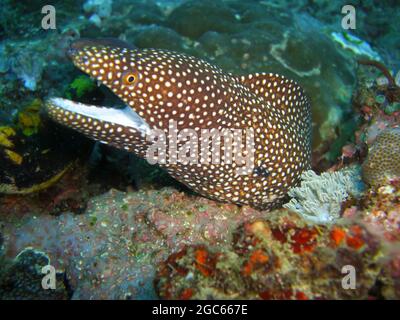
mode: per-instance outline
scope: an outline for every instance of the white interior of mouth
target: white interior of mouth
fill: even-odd
[[[111,108],[101,107],[102,106],[89,105],[77,102],[62,98],[51,98],[50,103],[55,106],[67,111],[85,116],[102,121],[112,123],[126,127],[130,127],[135,129],[144,134],[149,134],[151,130],[148,124],[133,110],[128,106],[122,109]]]

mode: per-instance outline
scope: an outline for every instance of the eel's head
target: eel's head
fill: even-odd
[[[95,40],[87,39],[81,39],[72,43],[68,51],[68,55],[76,67],[89,75],[100,83],[106,86],[116,95],[120,98],[128,105],[132,107],[137,96],[135,90],[138,84],[142,82],[143,78],[142,73],[139,69],[143,69],[137,64],[140,54],[138,50],[121,41],[117,40],[99,39]]]
[[[81,39],[74,42],[67,53],[76,67],[107,87],[124,102],[125,108],[109,108],[84,104],[61,98],[49,98],[46,104],[48,115],[58,122],[81,132],[95,139],[108,144],[122,139],[129,145],[129,138],[134,134],[140,133],[143,137],[153,129],[168,130],[169,120],[174,120],[179,127],[198,128],[211,123],[216,115],[216,108],[210,113],[209,106],[216,106],[224,93],[216,90],[216,81],[213,75],[219,70],[205,62],[200,62],[184,55],[168,51],[153,49],[136,49],[123,42],[112,40],[95,40]]]
[[[86,40],[82,39],[73,42],[67,53],[74,65],[100,83],[106,86],[124,102],[124,108],[119,108],[111,106],[106,107],[86,104],[58,97],[49,98],[46,102],[47,113],[52,119],[66,126],[81,132],[90,137],[105,143],[109,143],[121,148],[129,149],[130,141],[133,136],[144,136],[150,132],[151,128],[144,118],[138,115],[133,106],[135,102],[135,89],[141,80],[141,74],[132,62],[135,58],[135,49],[122,42],[114,40]]]

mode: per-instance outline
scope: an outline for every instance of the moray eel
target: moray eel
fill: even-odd
[[[157,162],[173,177],[201,195],[220,201],[252,206],[257,209],[268,210],[282,203],[290,187],[299,184],[301,172],[310,169],[311,147],[311,115],[309,101],[300,86],[293,81],[277,74],[261,73],[239,76],[227,73],[206,61],[180,53],[157,49],[135,49],[120,42],[81,39],[74,42],[69,50],[69,55],[75,66],[106,86],[125,103],[125,108],[113,108],[83,104],[61,98],[49,98],[46,103],[46,109],[51,118],[96,140],[137,154],[145,158],[157,139],[151,140],[145,138],[155,130],[165,132],[167,152],[155,152],[155,158],[164,156],[168,160]],[[170,152],[172,140],[171,123],[175,123],[174,134],[191,128],[193,135],[208,131],[238,130],[245,133],[236,140],[230,136],[231,140],[219,139],[214,147],[211,143],[207,148],[207,161],[176,161],[176,154]],[[224,155],[233,148],[242,156],[242,162],[233,161],[227,157],[219,161],[211,161],[214,154]],[[249,164],[243,172],[239,172],[238,168],[245,163]],[[186,145],[180,140],[177,147]]]

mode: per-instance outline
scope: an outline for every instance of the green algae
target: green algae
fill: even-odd
[[[68,99],[74,99],[75,97],[80,98],[89,93],[96,88],[96,86],[95,82],[85,75],[84,75],[76,77],[73,81],[72,81],[67,90],[65,94]]]

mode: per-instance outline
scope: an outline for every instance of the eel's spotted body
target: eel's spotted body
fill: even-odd
[[[303,171],[309,169],[311,153],[311,124],[310,105],[301,88],[293,81],[276,74],[256,74],[245,76],[234,76],[203,60],[182,54],[158,49],[132,49],[120,44],[112,45],[106,41],[86,40],[80,39],[71,46],[70,55],[73,62],[77,67],[102,83],[127,104],[125,109],[118,109],[90,106],[60,98],[50,98],[46,104],[49,115],[58,122],[75,129],[95,139],[132,152],[144,157],[151,144],[144,137],[155,128],[168,132],[170,120],[175,120],[178,131],[188,127],[198,133],[205,129],[251,129],[254,134],[254,152],[250,159],[254,168],[247,174],[237,174],[237,165],[223,160],[219,163],[169,163],[161,164],[172,176],[198,193],[217,200],[249,205],[259,209],[270,209],[281,202],[289,188],[297,184]],[[220,145],[223,153],[225,146],[223,140]]]

